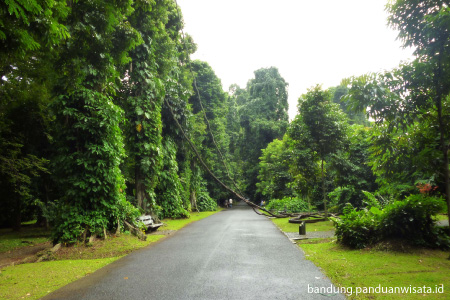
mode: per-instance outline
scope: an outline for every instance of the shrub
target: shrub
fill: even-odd
[[[444,199],[419,194],[417,195],[411,195],[402,201],[398,201],[386,206],[383,212],[382,229],[384,237],[405,238],[411,241],[415,244],[426,246],[437,247],[449,244],[439,236],[439,231],[435,228],[434,221],[432,217],[441,211],[444,206]]]
[[[338,242],[353,248],[363,248],[375,243],[384,239],[396,238],[405,239],[413,244],[430,247],[450,247],[450,240],[448,236],[442,233],[440,229],[435,226],[432,216],[435,215],[443,209],[444,203],[443,199],[419,194],[421,195],[411,195],[402,201],[397,201],[387,204],[383,210],[374,206],[370,210],[366,209],[358,211],[348,204],[344,210],[344,215],[339,219],[333,219],[335,225]]]
[[[205,187],[205,189],[200,190],[197,197],[197,207],[200,212],[209,211],[216,211],[217,209],[217,204],[215,200],[211,198]]]
[[[282,211],[286,210],[288,212],[295,213],[308,211],[308,204],[302,199],[297,197],[293,198],[287,197],[285,197],[281,199],[272,199],[265,208],[269,210]]]
[[[350,204],[348,204],[344,209],[344,214],[341,219],[331,218],[333,220],[336,230],[335,234],[339,242],[352,248],[358,249],[363,248],[380,240],[379,228],[381,216],[381,211],[375,207],[370,210],[365,209],[358,211]]]

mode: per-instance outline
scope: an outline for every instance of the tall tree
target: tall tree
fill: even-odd
[[[409,93],[403,93],[404,99],[409,99],[407,112],[412,118],[418,109],[422,114],[431,109],[436,112],[435,118],[439,131],[439,141],[442,154],[442,173],[444,178],[445,190],[449,219],[450,219],[450,172],[449,168],[450,132],[450,124],[448,120],[450,113],[447,108],[450,95],[450,1],[440,0],[418,0],[412,1],[398,0],[389,4],[387,8],[390,14],[389,21],[392,27],[399,30],[399,38],[403,40],[405,47],[411,46],[416,47],[415,53],[417,57],[412,70],[407,70],[405,76],[405,84]]]
[[[340,209],[343,209],[347,203],[351,203],[355,207],[363,207],[365,197],[362,191],[375,192],[378,186],[375,182],[377,178],[372,171],[370,167],[378,164],[373,162],[371,154],[372,152],[370,148],[373,142],[370,138],[372,135],[373,129],[354,124],[349,127],[348,142],[344,147],[331,155],[329,163],[330,177],[332,177],[334,185],[336,188],[333,193],[338,205]]]
[[[244,163],[243,169],[246,180],[246,188],[245,192],[251,197],[257,197],[256,187],[258,172],[258,162],[263,149],[271,142],[275,139],[281,139],[286,131],[288,126],[288,119],[287,84],[280,74],[277,68],[272,67],[270,68],[263,68],[255,71],[255,78],[250,80],[247,85],[247,89],[248,97],[241,97],[242,105],[239,112],[240,118],[240,124],[243,129],[240,154]]]
[[[327,195],[325,183],[325,163],[330,154],[335,153],[345,144],[347,125],[347,118],[337,105],[331,101],[331,96],[329,91],[323,91],[319,85],[308,90],[308,92],[300,97],[298,106],[299,113],[291,124],[290,135],[293,140],[297,141],[296,145],[302,150],[306,150],[310,155],[320,162],[322,189],[323,204],[326,215],[327,213]]]
[[[132,15],[128,18],[132,27],[137,30],[143,42],[130,52],[131,62],[127,64],[124,73],[123,87],[120,99],[126,114],[127,125],[125,129],[128,155],[127,162],[128,168],[124,169],[128,182],[129,189],[127,193],[136,197],[136,205],[144,211],[152,214],[155,218],[156,195],[154,190],[158,182],[158,175],[162,168],[163,159],[162,128],[161,114],[163,102],[166,92],[166,83],[173,79],[171,73],[177,62],[177,46],[181,25],[180,21],[171,23],[170,17],[173,1],[135,1],[133,6],[134,10]]]
[[[228,174],[232,177],[230,165],[228,163],[229,136],[226,131],[227,121],[226,117],[228,112],[227,99],[225,92],[223,91],[221,82],[207,62],[197,61],[192,61],[191,66],[195,79],[195,83],[193,87],[194,93],[189,100],[192,107],[196,122],[197,135],[196,140],[200,143],[201,153],[205,161],[219,179],[225,182],[229,182]],[[218,186],[212,178],[208,178],[208,189],[211,193],[212,198],[223,199],[228,197],[228,193]]]
[[[131,1],[94,0],[96,1],[78,1],[71,3],[71,10],[67,20],[67,26],[70,30],[71,38],[63,46],[57,68],[60,81],[55,91],[57,97],[53,106],[57,131],[55,138],[58,155],[54,162],[56,171],[59,176],[59,182],[65,193],[58,205],[54,214],[54,241],[69,242],[85,238],[87,234],[95,235],[103,233],[105,229],[116,227],[118,220],[124,220],[130,210],[124,194],[124,180],[119,167],[124,155],[122,132],[119,125],[123,120],[123,112],[113,101],[112,95],[116,92],[119,77],[118,66],[129,62],[128,51],[138,42],[138,35],[126,21],[126,17],[132,10]]]
[[[43,172],[49,155],[48,123],[49,117],[46,108],[51,98],[49,91],[52,89],[54,70],[52,63],[55,54],[55,50],[63,40],[69,37],[67,30],[62,24],[67,13],[65,1],[3,1],[0,6],[0,184],[6,196],[2,197],[1,204],[4,209],[4,213],[0,218],[0,223],[8,222],[15,229],[19,229],[23,212],[27,212],[29,218],[35,217],[36,209],[35,203],[39,202],[43,191],[42,185],[48,185],[36,177]]]
[[[405,47],[411,46],[415,47],[416,60],[409,64],[403,65],[393,71],[354,78],[350,84],[349,96],[352,108],[363,111],[367,108],[370,115],[378,124],[379,129],[384,137],[389,138],[395,135],[409,135],[402,141],[409,140],[414,135],[407,132],[418,128],[417,124],[426,124],[437,129],[438,148],[441,154],[437,156],[432,147],[433,143],[428,146],[422,144],[422,158],[427,152],[430,161],[440,161],[441,165],[438,174],[439,180],[444,187],[443,191],[446,196],[447,207],[450,213],[450,173],[449,168],[450,128],[448,104],[450,100],[450,33],[448,29],[450,22],[449,1],[410,1],[398,0],[390,3],[386,8],[390,14],[389,21],[392,27],[399,30],[399,37],[404,43]],[[389,147],[380,151],[385,157],[394,155],[385,154]]]
[[[291,152],[287,140],[288,138],[286,134],[282,140],[275,139],[273,142],[269,143],[267,147],[262,150],[262,155],[260,159],[258,180],[260,181],[256,184],[259,192],[268,200],[275,199],[281,199],[290,196],[294,196],[290,184],[293,180],[290,170],[291,156]]]

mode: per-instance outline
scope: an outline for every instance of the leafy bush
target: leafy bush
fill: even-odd
[[[205,187],[205,189],[200,190],[198,195],[197,198],[197,207],[200,212],[209,211],[216,211],[217,209],[217,204],[215,200],[211,198]]]
[[[341,219],[332,218],[335,225],[336,231],[335,233],[339,242],[352,248],[358,249],[363,248],[380,240],[381,238],[380,234],[379,234],[380,216],[381,211],[375,207],[370,210],[365,209],[358,211],[349,203],[344,209],[344,214]]]
[[[269,210],[282,211],[286,210],[288,212],[295,213],[308,211],[308,206],[307,202],[302,199],[297,197],[293,198],[287,197],[285,197],[281,199],[275,199],[271,200],[265,208]]]
[[[415,244],[427,246],[442,246],[446,242],[439,237],[438,232],[435,228],[432,216],[440,212],[444,206],[444,200],[441,198],[432,197],[419,194],[417,195],[411,195],[403,201],[397,201],[385,207],[383,212],[382,231],[384,236],[389,237],[405,238],[412,241]]]
[[[411,195],[402,201],[397,201],[387,204],[383,210],[373,206],[370,210],[366,209],[358,211],[349,204],[344,210],[344,215],[339,219],[333,219],[335,225],[337,238],[339,242],[353,248],[363,248],[368,246],[383,239],[396,238],[406,239],[412,243],[418,245],[430,247],[450,247],[450,238],[443,234],[434,224],[433,215],[435,215],[443,209],[444,203],[443,199],[424,195]]]

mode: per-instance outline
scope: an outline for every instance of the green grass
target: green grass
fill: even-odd
[[[91,259],[118,257],[131,253],[131,252],[144,247],[165,237],[164,235],[147,235],[146,241],[140,240],[130,234],[122,234],[118,237],[110,237],[106,240],[95,241],[92,246],[87,247],[83,245],[74,245],[70,247],[66,247],[61,249],[56,253],[55,257],[59,260]]]
[[[282,231],[287,232],[298,232],[299,230],[299,224],[290,223],[288,222],[289,218],[273,218],[275,219],[271,219]],[[321,221],[323,222],[311,223],[306,223],[306,232],[321,231],[327,231],[334,230],[333,222],[329,221]]]
[[[353,295],[348,298],[353,299],[448,299],[449,295],[447,290],[442,294],[405,293],[381,294],[362,294],[355,296],[356,289],[367,287],[420,287],[424,286],[434,288],[443,285],[445,289],[450,287],[450,278],[448,274],[450,263],[448,259],[448,252],[437,250],[416,249],[409,253],[375,250],[350,250],[328,240],[326,243],[301,243],[300,247],[304,250],[306,257],[322,268],[335,285],[353,289]]]
[[[49,236],[50,232],[46,230],[41,228],[29,227],[23,227],[21,231],[17,232],[13,231],[10,229],[0,229],[0,252],[5,252],[14,250],[19,248],[24,247],[35,244],[43,243],[49,241]]]
[[[33,225],[37,223],[37,220],[36,219],[34,220],[23,222],[22,221],[21,225]]]
[[[215,211],[211,212],[192,212],[190,218],[182,219],[163,219],[162,221],[165,225],[161,227],[160,226],[160,230],[178,230],[187,225],[190,223],[194,222],[207,217],[218,212],[219,211]]]
[[[38,299],[46,295],[51,292],[60,288],[95,271],[116,260],[121,257],[114,257],[110,258],[89,260],[71,260],[53,261],[29,264],[24,264],[7,267],[1,270],[0,275],[0,299]]]
[[[436,220],[440,221],[441,220],[448,220],[448,216],[445,214],[440,214],[436,215]]]

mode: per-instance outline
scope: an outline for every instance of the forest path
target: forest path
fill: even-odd
[[[342,294],[325,295],[312,293],[314,287],[331,288],[331,283],[312,262],[305,260],[302,251],[277,229],[272,222],[265,217],[255,214],[247,205],[237,205],[232,208],[218,213],[185,227],[172,236],[129,255],[82,279],[68,285],[41,299],[91,299],[95,300],[114,299],[237,299],[346,299]]]

